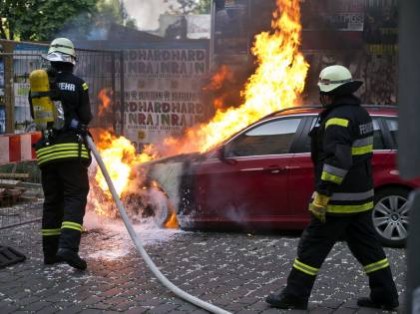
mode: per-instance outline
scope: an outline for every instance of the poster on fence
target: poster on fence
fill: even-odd
[[[302,3],[302,24],[304,25],[304,29],[309,30],[322,30],[351,31],[363,31],[364,23],[364,12],[365,0],[319,0],[315,1],[305,0]]]
[[[179,45],[175,47],[169,45],[161,46],[126,51],[124,57],[124,98],[125,102],[124,113],[124,136],[128,137],[140,150],[143,144],[152,143],[159,143],[168,137],[181,135],[184,130],[207,119],[210,111],[201,99],[201,89],[208,72],[208,55],[206,46],[195,44],[190,44],[185,46]]]

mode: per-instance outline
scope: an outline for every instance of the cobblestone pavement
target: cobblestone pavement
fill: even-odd
[[[76,271],[64,264],[46,267],[42,264],[40,224],[34,223],[21,227],[0,231],[0,245],[10,245],[28,255],[27,261],[0,270],[0,313],[140,313],[207,313],[202,310],[176,297],[155,279],[131,244],[125,231],[92,231],[83,235],[81,255],[87,257],[88,269],[85,273]],[[234,313],[260,313],[269,314],[283,312],[269,307],[263,300],[267,294],[280,288],[284,285],[296,252],[298,236],[284,235],[256,235],[232,233],[209,233],[176,231],[171,233],[163,240],[146,242],[146,249],[162,272],[176,285],[191,294]],[[344,243],[337,243],[322,268],[314,287],[309,308],[309,313],[382,313],[374,310],[357,308],[356,297],[368,294],[367,281],[360,266],[352,256]],[[404,249],[386,249],[401,297],[400,301],[404,302],[404,279],[406,271],[405,254]],[[153,231],[156,233],[168,231]]]

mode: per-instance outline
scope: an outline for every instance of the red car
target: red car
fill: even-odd
[[[318,107],[298,107],[280,111],[265,117],[236,134],[216,148],[206,153],[186,156],[182,159],[172,159],[172,167],[179,167],[182,179],[163,185],[178,211],[177,216],[182,229],[210,229],[219,230],[238,227],[250,230],[271,229],[269,230],[303,229],[309,222],[308,203],[314,190],[313,166],[310,156],[310,141],[308,134],[322,109]],[[372,213],[372,217],[375,229],[382,242],[389,246],[402,246],[407,238],[408,226],[408,214],[407,201],[410,191],[420,186],[420,182],[402,180],[396,167],[396,151],[397,111],[395,107],[375,106],[366,106],[373,119],[374,127],[374,142],[373,165],[375,192],[375,207]]]

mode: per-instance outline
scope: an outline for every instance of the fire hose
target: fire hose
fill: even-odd
[[[136,234],[125,209],[117,193],[104,163],[91,137],[86,135],[86,141],[94,156],[103,174],[111,193],[129,234],[137,249],[149,268],[161,283],[176,295],[185,300],[212,313],[221,314],[229,314],[229,312],[216,306],[206,302],[182,290],[176,286],[164,276],[154,263],[148,254],[145,250],[141,240]]]

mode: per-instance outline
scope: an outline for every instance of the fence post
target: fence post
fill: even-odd
[[[120,104],[121,122],[121,126],[120,135],[123,136],[124,134],[124,121],[125,109],[125,105],[124,76],[124,52],[120,50]]]
[[[111,54],[111,85],[112,93],[111,95],[112,99],[113,119],[112,124],[113,122],[113,129],[115,133],[116,131],[117,124],[116,117],[116,91],[116,76],[115,58],[115,54],[113,51]]]
[[[2,41],[3,52],[5,53],[4,58],[4,78],[5,82],[4,93],[5,106],[6,122],[6,133],[14,133],[15,127],[15,118],[14,95],[14,77],[13,60],[14,42]]]

